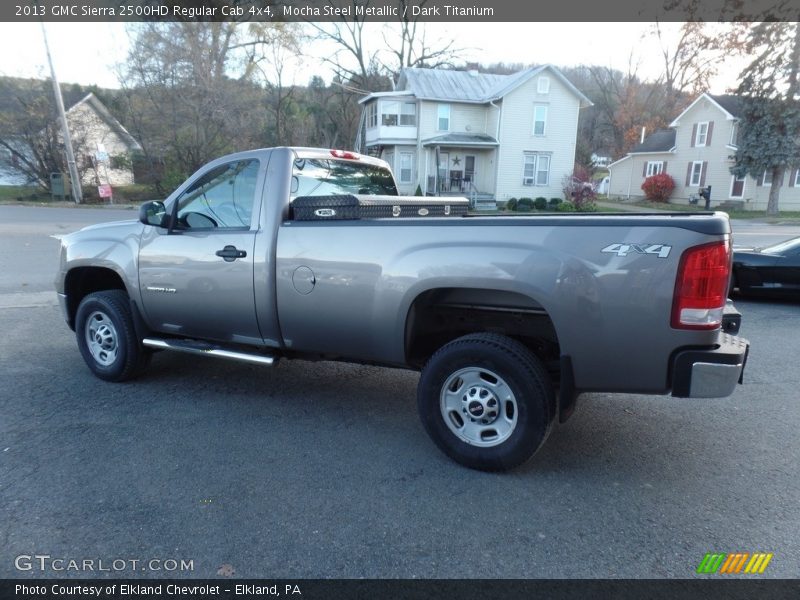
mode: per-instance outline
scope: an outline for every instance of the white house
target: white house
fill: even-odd
[[[65,111],[71,135],[75,143],[76,160],[83,184],[88,185],[110,184],[113,186],[134,184],[134,176],[130,158],[133,152],[141,150],[141,146],[108,110],[92,92]]]
[[[141,150],[141,146],[108,110],[94,94],[90,93],[68,109],[66,115],[77,166],[83,186],[97,186],[102,184],[125,185],[134,183],[134,176],[131,158],[132,153]],[[0,154],[0,184],[9,185],[22,185],[28,182],[24,174],[17,169],[14,157],[5,148]],[[34,153],[29,146],[32,142],[21,137],[17,138],[16,152],[23,155]],[[40,134],[43,144],[47,143],[47,131],[43,130]],[[58,125],[56,132],[58,142],[62,141],[61,129]]]
[[[691,196],[696,196],[701,187],[711,186],[712,207],[722,203],[740,206],[748,210],[765,210],[771,185],[771,172],[755,179],[751,177],[737,178],[729,172],[734,163],[742,106],[740,97],[729,95],[711,95],[704,92],[670,123],[669,129],[654,132],[624,157],[610,165],[610,196],[628,198],[644,197],[641,185],[646,177],[663,172],[670,174],[677,185],[669,201],[686,203]],[[787,171],[780,196],[780,209],[785,210],[800,210],[800,171],[795,168]]]
[[[573,173],[579,110],[592,104],[556,67],[544,65],[509,75],[484,74],[474,71],[410,68],[402,71],[395,91],[373,93],[361,99],[363,130],[359,136],[369,152],[388,161],[393,168],[402,194],[414,194],[418,186],[425,195],[466,195],[483,205],[504,202],[513,197],[562,197],[562,178]]]

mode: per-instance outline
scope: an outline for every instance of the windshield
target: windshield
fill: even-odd
[[[333,159],[296,159],[294,163],[291,193],[291,199],[302,196],[318,196],[352,194],[387,195],[397,196],[398,192],[390,171],[386,168],[374,165]]]
[[[775,245],[763,248],[762,251],[763,253],[774,254],[779,254],[787,252],[792,250],[800,246],[800,236],[780,243]]]

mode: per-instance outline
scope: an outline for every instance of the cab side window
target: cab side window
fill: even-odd
[[[252,159],[232,162],[219,166],[204,174],[187,189],[177,200],[177,218],[176,229],[186,230],[241,229],[248,229],[251,224],[259,166],[259,160]]]

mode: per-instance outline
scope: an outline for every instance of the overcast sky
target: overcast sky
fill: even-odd
[[[648,25],[644,23],[427,23],[428,39],[454,39],[457,47],[466,48],[462,56],[463,61],[550,64],[558,66],[571,66],[582,64],[609,66],[627,71],[631,53],[635,56],[640,77],[655,79],[660,73],[659,45],[655,37],[647,34]],[[97,84],[102,87],[119,88],[115,65],[124,61],[128,51],[128,39],[124,23],[47,23],[46,27],[58,78],[63,83]],[[0,75],[27,77],[49,77],[40,24],[36,23],[0,23]],[[712,84],[711,93],[724,93],[728,87],[734,87],[737,76],[742,66],[741,62],[728,61],[719,65],[720,74]],[[315,73],[330,81],[330,74],[320,61],[306,59],[303,69],[296,72],[294,83],[304,85]],[[382,44],[380,28],[382,24],[367,24],[371,29],[368,34]],[[313,45],[307,49],[310,54],[320,55],[324,50]],[[661,25],[669,31],[677,31],[678,23]]]

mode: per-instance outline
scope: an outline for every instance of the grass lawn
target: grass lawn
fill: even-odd
[[[758,219],[772,221],[800,220],[800,211],[781,211],[779,215],[775,216],[767,216],[764,211],[755,211],[733,210],[727,209],[725,211],[731,219]],[[644,200],[633,203],[625,202],[625,206],[634,206],[678,212],[696,212],[704,210],[703,206],[680,204],[665,203]],[[710,210],[717,210],[713,202]],[[616,201],[610,200],[604,200],[604,202],[614,203]]]
[[[0,203],[6,204],[29,203],[38,205],[47,204],[62,206],[76,206],[68,196],[66,202],[59,199],[53,200],[49,192],[37,186],[0,186]],[[113,189],[114,197],[114,205],[137,205],[148,200],[161,199],[152,186],[144,184],[135,184],[126,186],[118,186]],[[96,186],[83,186],[84,196],[81,206],[88,206],[109,205],[109,200],[98,198]]]
[[[39,201],[44,200],[49,200],[50,196],[43,190],[37,186],[22,186],[0,185],[0,201],[29,200]]]

